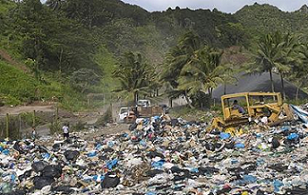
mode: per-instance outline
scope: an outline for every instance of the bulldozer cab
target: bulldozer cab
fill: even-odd
[[[265,116],[270,117],[272,114],[272,112],[279,112],[282,105],[282,99],[280,93],[276,93],[254,92],[249,92],[245,93],[241,93],[225,95],[221,97],[223,116],[224,120],[227,121],[246,118],[251,117],[260,117]]]

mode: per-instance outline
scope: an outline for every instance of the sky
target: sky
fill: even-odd
[[[294,11],[299,9],[303,4],[308,4],[308,0],[121,0],[130,4],[138,5],[143,8],[149,11],[160,11],[167,10],[169,7],[174,8],[178,5],[180,8],[201,9],[211,9],[216,8],[221,11],[228,13],[233,13],[237,11],[246,5],[251,5],[258,1],[259,4],[263,4],[265,3],[273,5],[284,11]],[[40,1],[44,2],[47,0],[42,0]]]
[[[267,3],[278,7],[279,8],[284,11],[292,11],[297,10],[303,5],[308,2],[307,0],[123,0],[124,2],[140,6],[145,9],[149,11],[160,11],[168,9],[169,7],[174,8],[178,5],[180,8],[201,9],[211,9],[216,8],[221,11],[229,13],[233,13],[240,9],[246,5],[251,5],[257,2],[261,4]]]

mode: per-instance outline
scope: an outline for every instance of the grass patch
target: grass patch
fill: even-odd
[[[1,77],[0,94],[2,100],[4,104],[9,105],[17,105],[23,102],[30,102],[33,100],[51,100],[53,96],[57,97],[62,96],[62,92],[63,92],[61,84],[51,80],[52,79],[47,79],[47,84],[43,84],[34,79],[30,74],[26,73],[19,69],[11,65],[10,65],[3,61],[0,61],[0,73]]]
[[[10,65],[9,65],[2,61],[0,61],[0,73],[1,77],[0,94],[2,94],[2,96],[6,96],[9,101],[13,99],[23,101],[30,97],[35,96],[36,89],[39,84],[36,80],[22,71]],[[3,102],[6,103],[7,105],[7,102]]]

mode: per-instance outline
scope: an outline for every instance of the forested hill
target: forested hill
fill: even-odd
[[[277,7],[266,4],[262,5],[256,3],[251,6],[246,6],[234,14],[235,18],[244,26],[247,32],[254,35],[262,34],[277,31],[284,32],[303,33],[307,32],[308,28],[308,9],[307,5],[303,5],[299,10],[292,12],[284,12],[277,8]]]
[[[13,99],[15,103],[22,102],[31,98],[42,98],[49,99],[53,96],[62,96],[69,104],[77,105],[88,93],[111,93],[116,87],[117,83],[112,74],[123,55],[128,52],[139,52],[147,63],[153,66],[163,64],[167,52],[176,45],[180,37],[188,31],[193,31],[199,36],[204,44],[223,49],[233,46],[240,46],[249,49],[259,35],[276,30],[297,32],[305,32],[308,26],[308,20],[307,5],[295,12],[290,13],[282,12],[278,8],[268,5],[260,5],[246,6],[234,14],[228,14],[215,10],[195,10],[175,8],[160,12],[149,12],[137,6],[124,3],[119,0],[48,0],[44,5],[38,0],[25,0],[21,1],[5,0],[0,0],[0,55],[5,54],[11,59],[18,62],[19,68],[10,62],[4,55],[0,57],[1,75],[1,80],[11,80],[0,88],[0,98]],[[30,76],[36,79],[22,83],[28,87],[15,83],[11,73],[20,72],[21,79],[26,80]],[[21,92],[22,89],[28,90]]]

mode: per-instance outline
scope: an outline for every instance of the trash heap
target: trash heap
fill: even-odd
[[[280,126],[271,128],[261,124],[254,124],[240,127],[236,132],[224,132],[214,131],[210,133],[206,133],[207,124],[193,121],[189,122],[181,119],[172,119],[157,117],[150,119],[143,119],[130,126],[128,131],[120,134],[98,136],[87,140],[83,139],[85,133],[79,132],[67,140],[60,140],[53,138],[47,142],[27,140],[13,141],[1,140],[0,145],[0,194],[14,195],[33,194],[37,195],[48,194],[121,194],[145,195],[176,194],[221,195],[226,194],[243,195],[254,194],[308,194],[308,133],[307,125],[300,122],[286,123]]]

